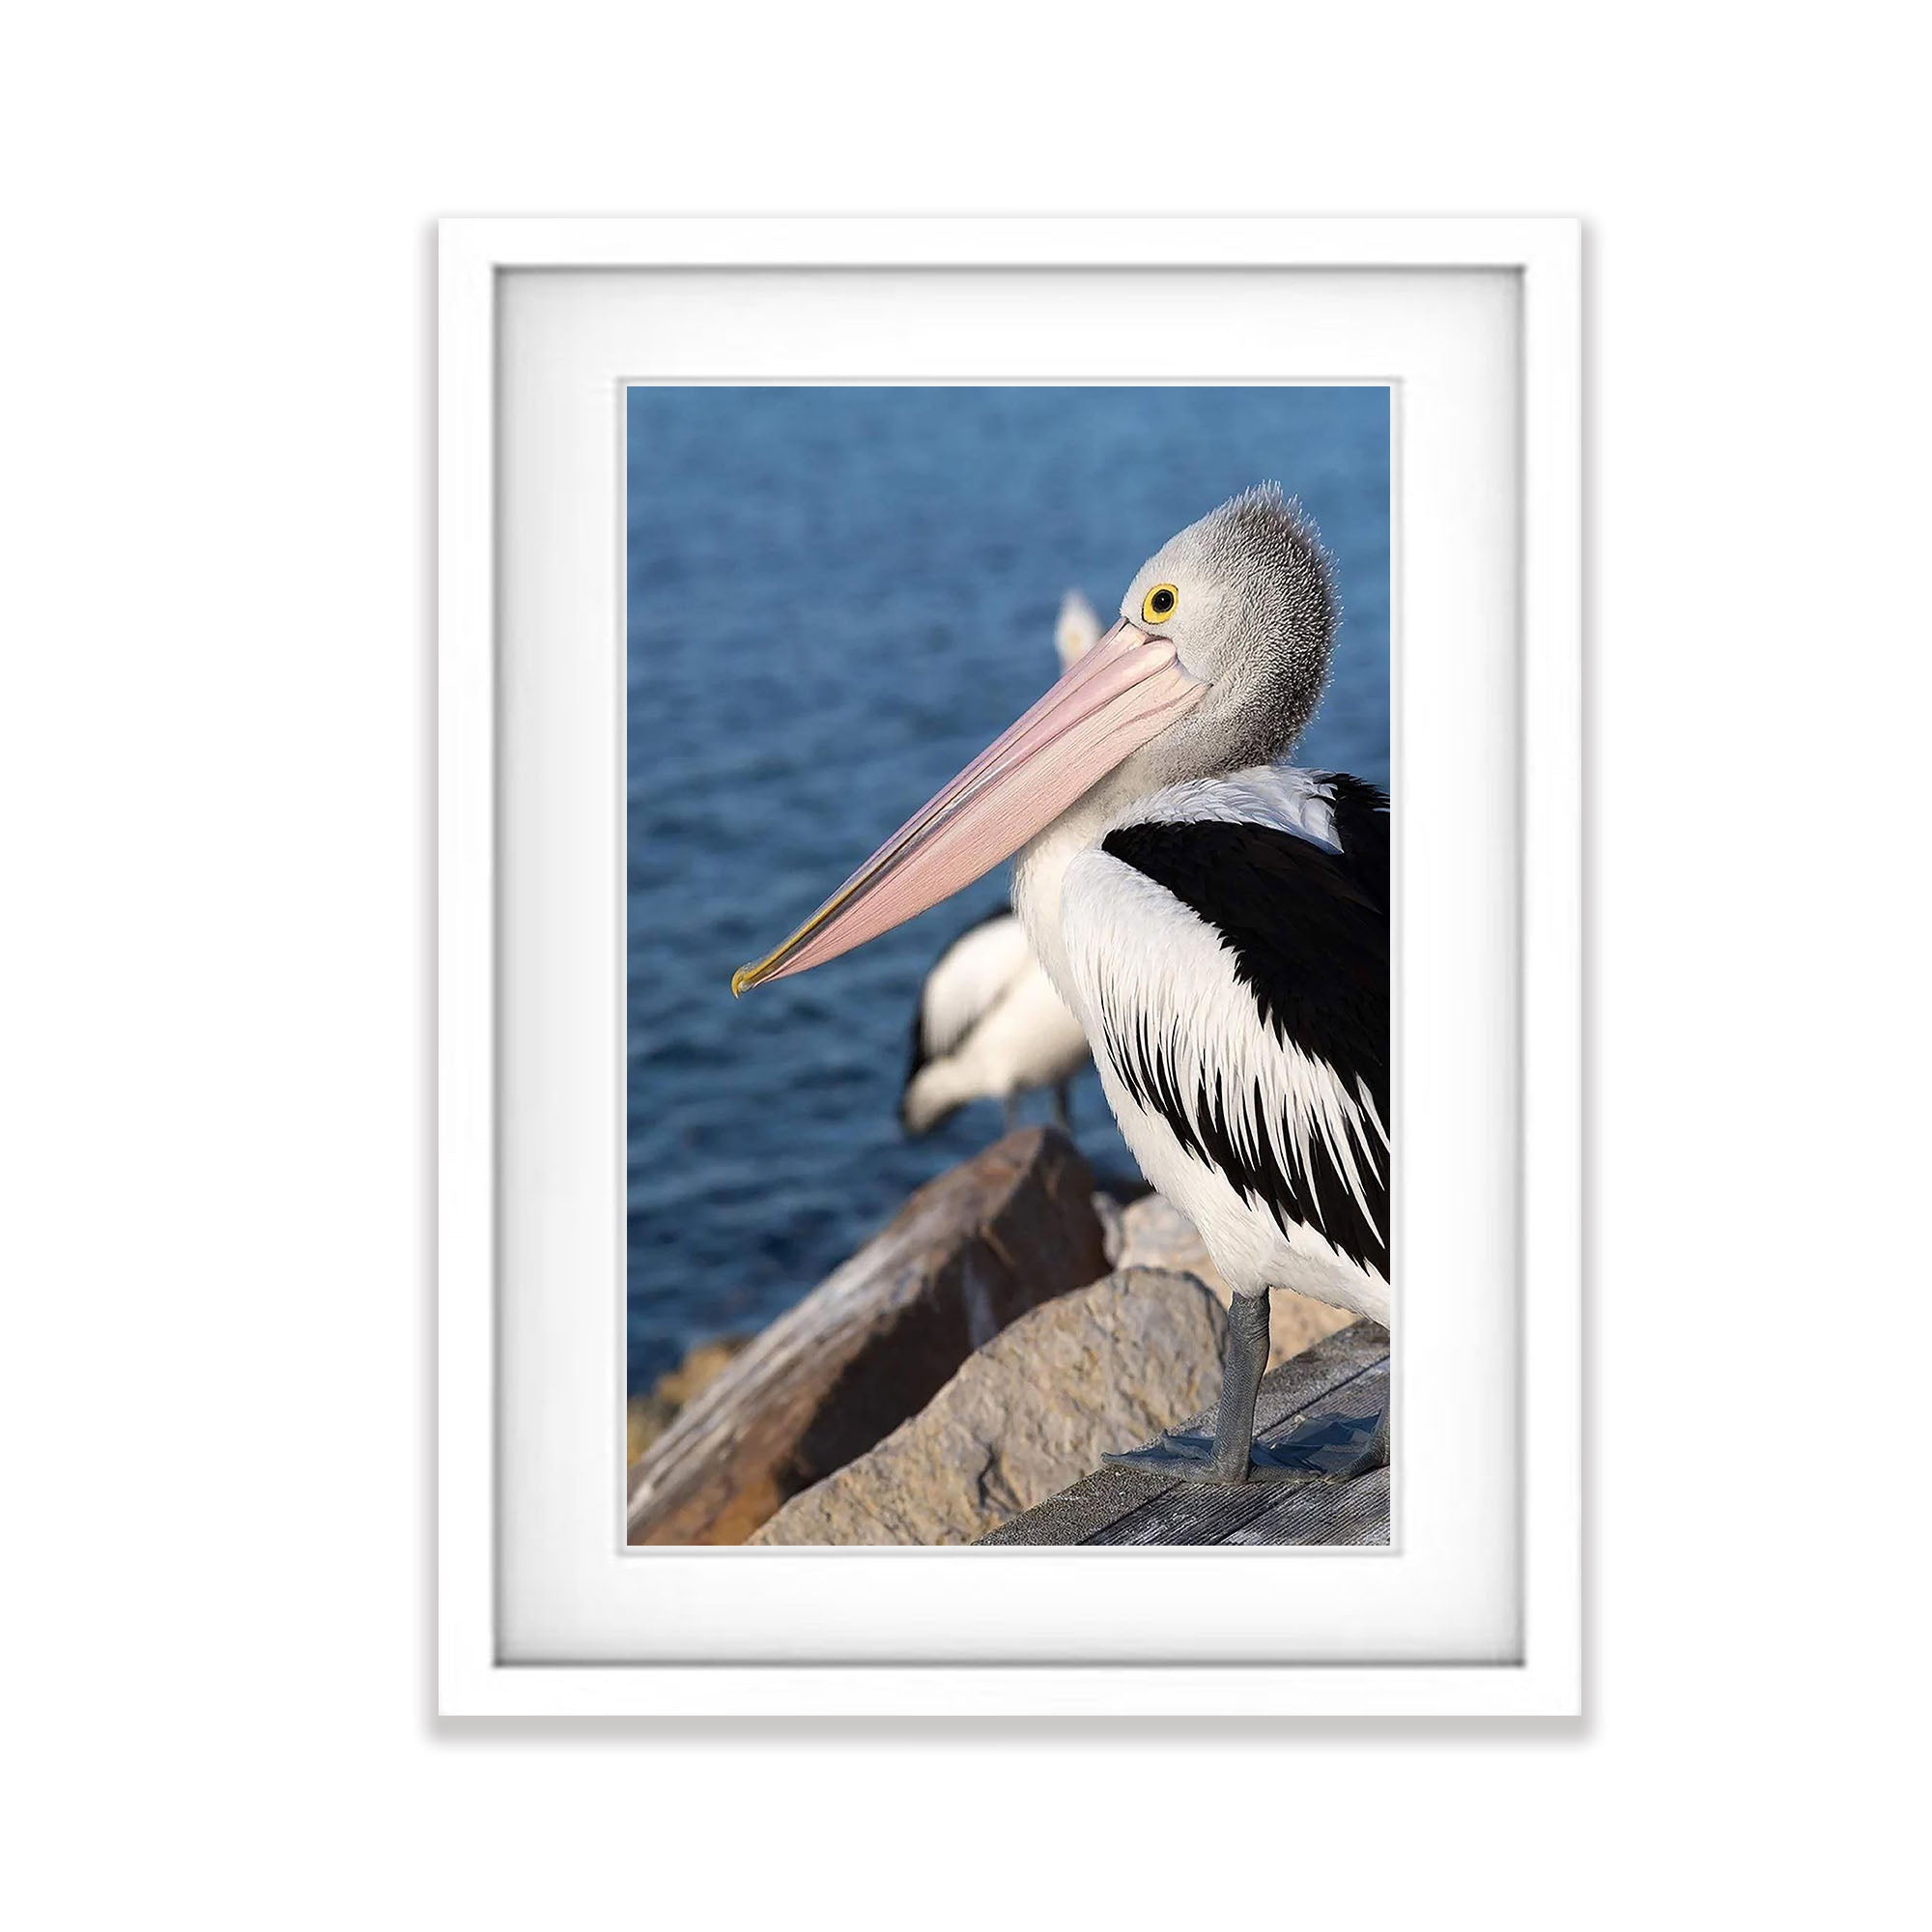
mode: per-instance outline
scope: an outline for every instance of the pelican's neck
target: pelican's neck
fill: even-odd
[[[1023,848],[1015,864],[1011,902],[1027,932],[1032,950],[1064,1002],[1077,1014],[1080,1006],[1066,963],[1061,922],[1062,892],[1067,867],[1076,856],[1100,840],[1119,804],[1091,792],[1049,825]]]

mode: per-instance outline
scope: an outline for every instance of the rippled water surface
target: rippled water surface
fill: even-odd
[[[1389,412],[1383,388],[638,388],[629,393],[629,1330],[631,1385],[647,1384],[699,1337],[754,1328],[783,1311],[894,1213],[911,1188],[999,1135],[994,1104],[966,1108],[928,1141],[906,1143],[895,1118],[911,1014],[923,973],[955,932],[1005,896],[1003,872],[852,955],[733,1002],[730,971],[782,938],[883,838],[1053,680],[1053,623],[1063,589],[1079,586],[1107,620],[1138,565],[1177,529],[1249,483],[1272,477],[1302,497],[1335,558],[1344,613],[1333,686],[1298,755],[1386,783],[1388,767]],[[1132,1172],[1091,1070],[1074,1093],[1077,1137],[1101,1171]]]

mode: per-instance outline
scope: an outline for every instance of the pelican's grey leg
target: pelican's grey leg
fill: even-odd
[[[1322,1471],[1303,1463],[1254,1456],[1252,1440],[1256,1401],[1269,1348],[1269,1294],[1264,1291],[1256,1295],[1235,1294],[1229,1314],[1221,1390],[1213,1438],[1167,1434],[1146,1448],[1103,1455],[1104,1463],[1186,1483],[1236,1485],[1251,1480],[1306,1482],[1317,1479]]]
[[[1005,1132],[1011,1133],[1018,1123],[1017,1096],[1009,1094],[1004,1099],[1004,1115]]]
[[[1063,1081],[1055,1089],[1055,1117],[1057,1124],[1070,1138],[1072,1133],[1070,1118],[1070,1098],[1069,1084]]]
[[[1256,1401],[1268,1351],[1270,1298],[1265,1289],[1257,1295],[1233,1294],[1230,1307],[1227,1345],[1210,1463],[1214,1482],[1238,1483],[1248,1480]]]

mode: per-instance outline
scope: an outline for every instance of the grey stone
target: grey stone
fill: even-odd
[[[1134,1267],[1042,1305],[1013,1323],[968,1360],[925,1408],[851,1464],[794,1498],[749,1539],[758,1545],[952,1545],[968,1543],[1065,1489],[1095,1467],[1103,1451],[1132,1446],[1214,1400],[1226,1319],[1206,1288],[1185,1274]]]

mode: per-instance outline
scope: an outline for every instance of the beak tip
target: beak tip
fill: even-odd
[[[747,964],[736,969],[731,976],[731,991],[734,999],[739,998],[752,986],[757,982],[756,967],[753,964]]]

